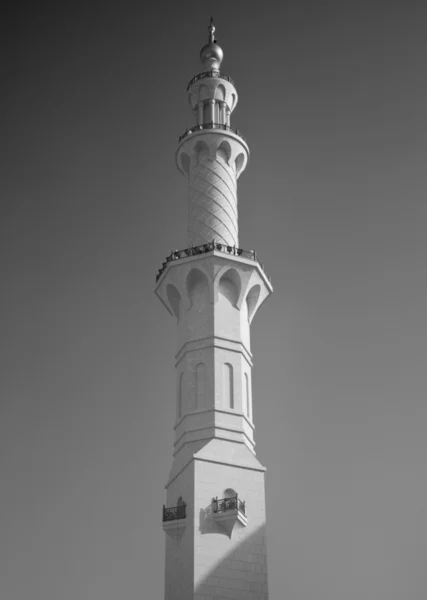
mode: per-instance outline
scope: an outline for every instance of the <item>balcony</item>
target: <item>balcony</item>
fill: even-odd
[[[214,122],[205,123],[196,125],[191,128],[187,129],[178,139],[178,144],[185,138],[189,135],[198,131],[211,129],[218,130],[228,131],[240,137],[244,141],[246,140],[242,135],[238,129],[235,129],[228,125]]]
[[[186,504],[184,503],[175,507],[167,508],[163,504],[163,522],[167,522],[180,519],[186,519]]]
[[[245,514],[245,502],[240,500],[237,494],[235,497],[225,498],[218,500],[218,498],[213,499],[213,513],[224,513],[231,510],[238,510],[244,514]]]
[[[211,242],[197,246],[193,246],[185,249],[172,251],[171,253],[162,264],[162,268],[158,272],[156,276],[156,282],[158,281],[170,262],[191,256],[211,252],[215,250],[230,255],[238,256],[259,262],[256,252],[252,250],[245,250],[234,246],[230,246],[213,241]],[[264,264],[259,263],[262,269],[264,270]],[[267,275],[268,278],[271,282],[271,278]]]
[[[163,527],[164,531],[175,537],[175,536],[180,537],[182,534],[186,524],[186,503],[182,503],[175,507],[167,508],[163,504]]]
[[[212,71],[203,72],[196,75],[191,79],[187,86],[187,92],[193,84],[197,81],[201,79],[208,78],[218,78],[223,79],[227,81],[233,85],[235,85],[231,77],[225,75],[218,70],[210,70]]]
[[[221,527],[222,527],[231,539],[232,531],[237,523],[241,526],[246,527],[247,525],[246,507],[245,502],[240,500],[236,493],[236,496],[220,499],[216,498],[212,499],[212,512],[214,521]]]

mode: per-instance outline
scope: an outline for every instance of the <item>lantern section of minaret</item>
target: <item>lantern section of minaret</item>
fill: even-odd
[[[176,386],[173,465],[166,486],[166,502],[163,508],[163,525],[166,535],[165,600],[192,600],[228,598],[268,599],[266,565],[264,468],[258,460],[255,451],[252,386],[252,357],[250,339],[250,325],[257,310],[272,291],[271,283],[254,251],[239,248],[237,180],[247,165],[249,148],[239,131],[230,126],[230,116],[237,103],[237,92],[233,81],[219,70],[224,54],[214,37],[215,28],[211,20],[208,43],[199,52],[204,71],[192,78],[187,88],[189,102],[196,121],[179,139],[176,155],[177,168],[188,178],[188,240],[186,249],[172,251],[157,274],[155,292],[177,323],[177,345],[175,351]]]
[[[197,124],[187,130],[180,139],[176,154],[177,166],[188,179],[189,192],[188,215],[188,246],[202,244],[214,240],[222,244],[238,246],[237,179],[246,167],[249,154],[248,146],[238,131],[230,127],[230,116],[237,104],[238,96],[232,79],[221,74],[219,70],[223,57],[223,51],[214,38],[215,28],[211,22],[209,29],[209,41],[200,51],[201,62],[206,70],[193,78],[187,88],[189,103]]]

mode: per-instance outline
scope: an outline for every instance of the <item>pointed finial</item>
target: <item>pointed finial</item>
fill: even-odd
[[[210,23],[208,28],[209,34],[209,40],[208,38],[209,43],[213,43],[215,42],[214,37],[215,27],[213,23],[213,18],[211,15],[210,19]]]

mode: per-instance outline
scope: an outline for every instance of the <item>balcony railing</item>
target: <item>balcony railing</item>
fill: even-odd
[[[205,123],[196,125],[186,130],[178,139],[179,144],[184,138],[193,133],[199,131],[209,129],[218,129],[231,132],[240,137],[244,142],[245,139],[239,130],[235,129],[228,125],[214,122]]]
[[[252,250],[245,250],[234,246],[230,246],[212,241],[212,242],[196,246],[194,246],[181,250],[172,251],[171,253],[162,264],[162,268],[158,272],[156,276],[156,282],[157,282],[165,270],[169,262],[189,257],[190,256],[207,253],[216,250],[226,254],[238,256],[256,261],[259,261],[256,252]],[[262,269],[264,270],[264,264],[259,263]],[[271,281],[270,277],[267,275],[268,279]]]
[[[170,508],[166,508],[163,504],[163,522],[171,521],[179,519],[183,519],[186,518],[186,504],[184,503],[178,506]]]
[[[235,510],[237,509],[245,515],[245,502],[240,500],[237,494],[235,497],[227,498],[220,499],[216,498],[213,499],[213,513],[224,513],[230,510]]]
[[[223,79],[229,82],[233,85],[235,85],[232,78],[222,73],[218,70],[210,70],[212,71],[203,72],[196,75],[191,79],[187,86],[187,92],[193,84],[197,81],[201,79],[208,78],[214,78],[212,77]]]

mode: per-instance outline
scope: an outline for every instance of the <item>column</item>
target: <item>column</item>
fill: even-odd
[[[199,125],[203,124],[203,113],[204,105],[203,101],[200,101],[198,104],[198,123]]]
[[[216,122],[215,121],[215,99],[210,99],[210,114],[212,123]]]
[[[227,121],[227,106],[225,102],[223,102],[225,101],[221,102],[221,113],[220,122],[224,125],[226,125]]]

